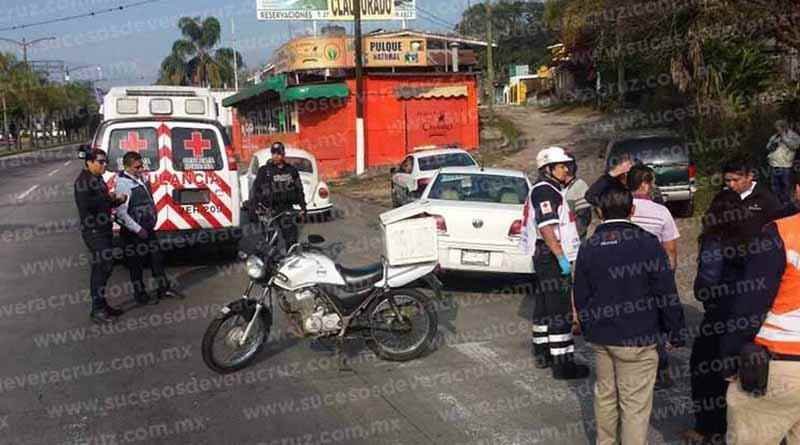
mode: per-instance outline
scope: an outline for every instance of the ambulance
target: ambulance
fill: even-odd
[[[218,104],[208,89],[188,87],[148,86],[113,87],[104,98],[103,109],[104,120],[98,128],[89,148],[98,148],[106,152],[109,160],[105,177],[110,191],[114,190],[118,173],[123,170],[123,156],[128,152],[134,151],[142,155],[147,177],[158,213],[156,231],[160,240],[179,241],[187,245],[215,242],[236,242],[240,236],[241,208],[237,165],[227,133],[218,120]]]

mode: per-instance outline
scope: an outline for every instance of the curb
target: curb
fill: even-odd
[[[0,152],[0,159],[5,159],[12,158],[12,159],[16,156],[28,155],[34,153],[45,152],[49,152],[61,149],[72,146],[79,145],[84,142],[74,142],[65,144],[47,147],[43,148],[29,149],[20,151],[4,152]]]

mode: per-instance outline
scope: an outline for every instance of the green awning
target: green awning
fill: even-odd
[[[348,86],[344,83],[333,83],[329,84],[325,84],[298,86],[291,87],[287,89],[283,98],[284,102],[289,102],[323,98],[344,98],[349,97],[350,93]]]
[[[273,91],[279,94],[282,101],[285,101],[284,96],[287,89],[287,79],[285,74],[275,76],[271,76],[260,83],[241,91],[235,95],[224,99],[222,103],[224,107],[230,107],[257,96],[265,93],[268,91]]]

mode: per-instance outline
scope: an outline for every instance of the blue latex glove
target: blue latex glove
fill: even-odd
[[[571,275],[571,266],[570,262],[566,256],[560,256],[562,257],[558,257],[558,262],[561,269],[562,276],[567,276]]]

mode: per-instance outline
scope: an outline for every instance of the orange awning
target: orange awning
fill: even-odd
[[[468,89],[466,85],[457,85],[453,86],[419,86],[421,87],[405,86],[396,88],[395,92],[397,97],[401,99],[416,99],[439,98],[464,97],[468,96]]]

